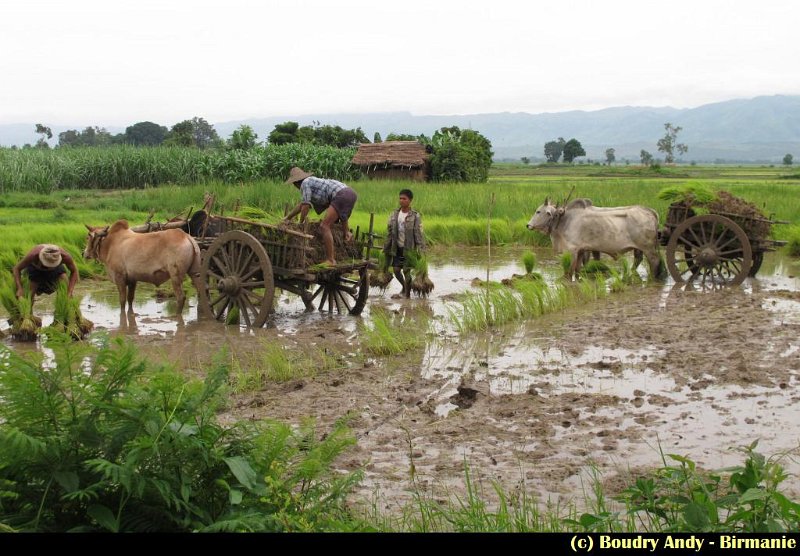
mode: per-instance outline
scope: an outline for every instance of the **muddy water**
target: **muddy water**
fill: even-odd
[[[412,458],[419,486],[458,488],[465,458],[476,468],[478,477],[497,479],[509,486],[523,480],[539,493],[581,498],[581,482],[591,461],[602,473],[611,491],[630,473],[660,464],[659,450],[689,456],[706,469],[742,463],[736,448],[758,439],[761,453],[773,454],[796,449],[800,441],[800,397],[796,392],[800,375],[800,263],[770,253],[758,277],[731,291],[707,292],[687,291],[669,282],[632,289],[597,302],[484,334],[456,335],[444,325],[453,295],[470,290],[473,278],[486,279],[486,249],[439,250],[431,256],[430,274],[437,286],[429,300],[393,300],[396,282],[383,294],[373,291],[362,317],[307,313],[294,295],[280,295],[269,327],[254,331],[197,320],[193,298],[179,325],[169,302],[155,300],[153,287],[140,286],[133,320],[119,314],[116,291],[105,282],[81,282],[82,312],[101,329],[133,338],[146,353],[200,374],[211,357],[224,345],[238,355],[255,355],[265,341],[278,341],[291,350],[328,349],[343,355],[345,368],[235,396],[226,419],[274,417],[293,421],[310,414],[324,427],[348,412],[360,443],[342,467],[366,466],[365,496],[377,487],[389,501],[408,499],[408,471]],[[422,311],[434,317],[427,347],[391,358],[360,357],[358,327],[376,307],[398,313]],[[494,251],[489,278],[496,281],[521,272],[521,249],[499,249]],[[538,270],[551,282],[560,278],[559,266],[546,249],[537,251]],[[800,492],[797,464],[787,459],[793,493]],[[48,325],[49,299],[36,307]]]

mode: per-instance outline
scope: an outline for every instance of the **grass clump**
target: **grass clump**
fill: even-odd
[[[535,253],[531,251],[526,251],[522,256],[522,261],[524,269],[526,274],[530,274],[534,271],[537,261]]]
[[[297,428],[278,422],[246,422],[223,426],[216,419],[224,402],[228,368],[218,360],[202,382],[188,379],[169,367],[156,367],[138,357],[135,345],[120,340],[78,344],[54,332],[45,342],[54,354],[54,361],[44,363],[41,352],[21,354],[0,346],[0,406],[4,418],[0,427],[0,523],[19,531],[142,531],[176,532],[207,531],[306,531],[355,530],[362,526],[346,509],[345,498],[360,478],[360,474],[333,472],[332,463],[356,441],[343,422],[338,423],[322,438],[311,421]]]
[[[417,320],[411,325],[400,322],[398,318],[383,310],[372,310],[370,323],[364,322],[359,324],[359,331],[362,347],[369,353],[376,355],[396,355],[423,346],[425,341],[425,332],[428,324]]]
[[[377,268],[370,269],[369,274],[369,283],[371,288],[378,288],[383,293],[394,278],[391,269],[391,261],[387,255],[381,250],[378,250],[376,255],[377,261]]]
[[[51,328],[55,329],[63,333],[76,340],[82,340],[93,328],[93,323],[89,320],[84,318],[80,310],[80,299],[69,296],[67,284],[63,280],[58,283],[55,294],[54,309],[54,318]]]
[[[787,238],[787,249],[790,255],[800,257],[800,225],[796,225],[789,228],[786,234]]]
[[[281,343],[269,341],[263,341],[256,350],[249,354],[238,354],[231,357],[231,370],[230,383],[234,392],[239,393],[262,390],[270,383],[279,383],[297,379],[316,376],[319,372],[326,372],[341,366],[339,358],[324,349],[310,353],[296,350],[289,350]]]
[[[36,341],[42,323],[41,319],[33,315],[32,304],[32,297],[28,280],[23,280],[23,289],[24,295],[18,298],[16,294],[16,290],[13,282],[8,282],[0,286],[0,301],[9,316],[9,323],[11,326],[11,335],[15,340],[22,341]]]
[[[428,275],[428,264],[427,259],[424,254],[418,251],[409,251],[407,257],[411,272],[411,290],[420,297],[427,298],[434,288],[434,284],[430,279]]]

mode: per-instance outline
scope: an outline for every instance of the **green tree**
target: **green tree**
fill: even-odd
[[[127,127],[124,135],[123,142],[138,146],[156,146],[163,143],[169,132],[167,127],[159,125],[153,122],[147,121],[143,121]]]
[[[605,152],[607,164],[610,165],[616,160],[615,155],[615,149],[613,148],[607,148]]]
[[[169,145],[189,147],[194,145],[193,129],[192,120],[184,120],[173,125],[164,143]]]
[[[427,145],[431,144],[431,139],[423,134],[418,135],[404,134],[391,132],[386,136],[386,141],[417,141],[423,144]]]
[[[669,122],[664,124],[666,132],[664,137],[660,139],[657,143],[658,150],[665,153],[665,163],[674,163],[676,151],[679,156],[688,152],[688,146],[682,143],[677,143],[677,135],[683,128],[679,126],[674,126]]]
[[[165,143],[170,145],[185,146],[193,146],[202,149],[221,146],[222,142],[213,126],[207,122],[204,118],[199,117],[195,117],[191,120],[185,120],[174,125],[171,129]]]
[[[442,128],[434,134],[431,140],[432,151],[431,160],[432,177],[436,181],[484,182],[488,179],[488,172],[493,154],[491,150],[491,143],[481,134],[472,130],[460,130],[457,126]]]
[[[381,143],[382,141],[381,135],[379,132],[375,132],[374,135],[373,139],[373,143]]]
[[[577,139],[571,138],[564,146],[563,155],[565,163],[571,163],[575,160],[573,159],[587,155],[581,144]]]
[[[257,142],[258,136],[251,126],[243,124],[233,132],[228,142],[229,148],[239,150],[248,150],[256,146]]]
[[[274,145],[281,145],[298,142],[298,132],[299,126],[298,122],[288,121],[281,124],[276,124],[273,130],[268,136],[268,143]]]
[[[530,162],[530,158],[528,157],[521,157],[521,159],[520,159],[523,164],[528,165]]]
[[[643,149],[642,149],[640,153],[640,157],[641,163],[642,165],[647,166],[651,165],[653,161],[653,157],[652,154],[647,151]]]
[[[557,141],[550,141],[544,144],[544,152],[547,162],[552,163],[557,163],[561,157],[566,143],[563,137],[559,137]]]
[[[46,140],[52,139],[53,134],[50,128],[41,124],[37,123],[35,127],[36,133],[42,135],[37,141],[35,146],[38,148],[49,148],[49,144]]]
[[[365,135],[360,127],[349,130],[344,129],[340,126],[324,125],[326,126],[318,126],[314,128],[314,143],[320,145],[326,145],[341,148],[355,147],[362,143],[369,143],[369,139]]]
[[[113,144],[113,136],[104,128],[88,126],[81,132],[74,130],[68,130],[59,134],[59,146],[85,146],[89,147],[106,146]]]
[[[192,118],[194,145],[201,149],[221,146],[223,143],[213,126],[207,122],[204,118],[198,117]]]
[[[787,153],[783,158],[783,164],[789,166],[793,165],[793,155]]]

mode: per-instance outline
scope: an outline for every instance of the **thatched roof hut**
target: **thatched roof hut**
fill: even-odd
[[[352,160],[353,164],[361,167],[363,173],[369,177],[377,179],[409,179],[417,181],[428,181],[430,174],[429,155],[425,146],[416,141],[387,141],[382,143],[361,144]]]

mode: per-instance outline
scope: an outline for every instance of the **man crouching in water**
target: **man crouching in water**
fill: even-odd
[[[78,279],[78,270],[71,255],[59,246],[51,244],[40,244],[31,249],[12,269],[16,288],[16,295],[19,299],[25,295],[21,279],[21,272],[26,272],[29,279],[31,291],[31,307],[36,295],[54,293],[60,280],[67,281],[66,273],[69,269],[68,293],[71,298]]]

